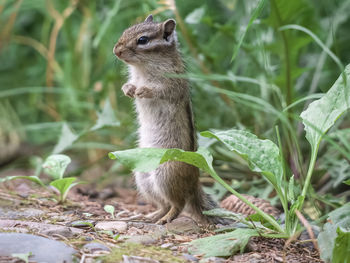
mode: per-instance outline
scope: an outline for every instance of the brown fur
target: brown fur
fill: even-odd
[[[114,52],[118,57],[129,65],[129,81],[121,88],[128,97],[135,98],[136,110],[138,114],[139,128],[139,147],[177,148],[189,151],[197,151],[197,146],[188,81],[184,79],[167,77],[168,73],[175,74],[184,73],[185,69],[177,44],[175,28],[175,21],[171,19],[160,23],[154,23],[150,15],[145,22],[135,25],[125,30],[114,48]],[[136,182],[139,192],[151,202],[157,205],[160,209],[150,216],[153,220],[162,223],[169,222],[178,216],[184,208],[198,221],[204,223],[215,223],[222,222],[219,218],[204,216],[201,211],[218,207],[203,191],[199,182],[199,170],[195,167],[178,161],[168,161],[151,173],[135,173]],[[148,37],[149,41],[145,44],[138,44],[138,39],[143,36]]]

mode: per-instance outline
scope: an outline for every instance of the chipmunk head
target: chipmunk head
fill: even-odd
[[[144,22],[135,25],[125,30],[117,43],[114,47],[113,52],[118,58],[124,61],[128,64],[135,65],[148,65],[146,64],[161,62],[172,56],[173,53],[176,52],[176,34],[175,30],[176,22],[172,18],[160,23],[153,22],[153,18],[150,14]]]

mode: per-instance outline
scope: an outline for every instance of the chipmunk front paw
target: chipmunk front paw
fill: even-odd
[[[126,96],[133,98],[135,97],[135,92],[136,88],[133,84],[129,83],[127,83],[123,85],[122,88],[123,91]]]
[[[140,98],[152,98],[154,95],[152,89],[151,89],[147,87],[143,86],[141,87],[136,89],[135,93],[135,97]]]

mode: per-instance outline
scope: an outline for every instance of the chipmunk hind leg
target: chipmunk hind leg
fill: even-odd
[[[168,213],[170,209],[170,205],[164,198],[157,190],[157,186],[154,183],[152,176],[155,176],[150,173],[141,173],[137,172],[136,174],[135,172],[135,178],[136,184],[140,194],[149,202],[157,206],[157,210],[154,212],[147,215],[148,216],[145,217],[153,222],[159,221],[158,220]]]

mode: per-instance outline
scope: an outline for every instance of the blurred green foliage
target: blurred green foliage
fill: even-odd
[[[205,0],[201,1],[179,0],[175,1],[137,0],[0,0],[0,109],[6,109],[8,113],[0,113],[12,121],[11,130],[0,128],[0,147],[6,150],[6,145],[11,144],[9,133],[15,133],[20,136],[23,143],[40,147],[43,156],[52,152],[60,136],[62,127],[65,122],[74,134],[81,134],[70,148],[74,150],[73,158],[86,158],[92,163],[106,156],[107,151],[135,147],[136,127],[132,101],[123,95],[120,88],[126,80],[126,67],[112,54],[112,49],[124,29],[135,23],[140,22],[151,12],[157,22],[173,16],[176,20],[181,51],[186,62],[191,82],[197,129],[201,131],[213,128],[222,129],[236,127],[249,130],[260,137],[268,138],[276,142],[275,125],[279,126],[285,161],[292,167],[288,174],[294,174],[297,180],[303,180],[310,153],[309,146],[304,137],[299,115],[312,100],[328,90],[341,71],[337,65],[308,33],[292,29],[280,30],[283,25],[296,24],[313,32],[335,55],[344,66],[350,62],[350,0],[296,0],[292,1],[284,0]],[[321,160],[328,160],[317,166],[314,177],[316,190],[322,190],[322,194],[332,190],[335,184],[327,183],[334,178],[332,167],[342,162],[346,172],[349,165],[350,118],[345,115],[327,137],[329,143],[320,145]],[[216,161],[223,177],[237,180],[244,189],[244,182],[255,178],[242,159],[219,145],[213,145],[212,149],[224,162]],[[97,121],[106,103],[111,103],[120,126],[87,132]],[[257,190],[257,186],[252,183],[251,191],[267,197],[266,189]],[[333,206],[335,202],[313,193],[313,197]],[[231,59],[240,39],[244,39],[233,62]],[[346,181],[350,176],[342,173],[342,179]],[[257,14],[256,9],[258,5],[263,6]]]

